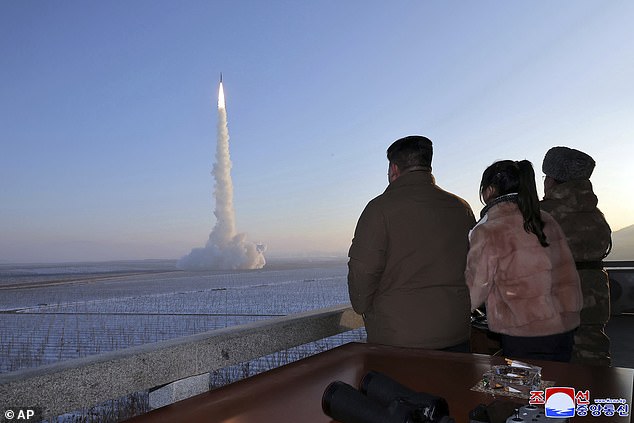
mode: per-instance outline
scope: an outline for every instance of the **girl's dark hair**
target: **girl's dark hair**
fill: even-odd
[[[491,187],[495,189],[497,197],[498,196],[514,193],[518,193],[518,205],[524,220],[524,229],[528,232],[536,235],[541,245],[545,247],[549,245],[543,231],[544,223],[541,218],[539,203],[535,182],[535,175],[531,162],[526,160],[518,161],[505,160],[495,162],[484,171],[480,187],[480,198],[482,201],[482,195],[486,188]]]

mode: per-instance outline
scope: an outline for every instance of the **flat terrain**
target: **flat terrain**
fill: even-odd
[[[161,261],[58,265],[0,266],[0,373],[162,340],[348,302],[346,279],[347,268],[344,260],[274,261],[264,269],[247,271],[224,271],[188,272],[176,270],[173,262]]]
[[[175,262],[169,260],[51,265],[0,265],[0,373],[167,339],[348,302],[346,278],[347,267],[344,259],[270,261],[263,270],[188,272],[175,270]],[[607,329],[612,342],[613,366],[634,368],[634,314],[625,314],[612,317]]]

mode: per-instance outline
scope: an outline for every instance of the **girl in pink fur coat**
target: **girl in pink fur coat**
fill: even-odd
[[[573,344],[573,332],[579,325],[582,300],[579,278],[571,252],[561,228],[549,214],[540,210],[532,164],[526,160],[518,162],[506,160],[497,162],[485,169],[480,186],[480,197],[486,205],[481,214],[481,219],[470,234],[470,247],[465,275],[470,292],[472,310],[485,303],[489,328],[493,332],[501,334],[501,343],[504,355],[508,357],[562,361],[569,362]]]

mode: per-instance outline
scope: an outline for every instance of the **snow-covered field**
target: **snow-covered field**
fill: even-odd
[[[73,358],[154,342],[263,319],[331,306],[348,302],[346,279],[347,268],[344,259],[322,259],[307,261],[271,261],[264,269],[247,271],[184,272],[175,270],[173,261],[155,261],[88,263],[53,265],[0,265],[0,373],[7,372]]]

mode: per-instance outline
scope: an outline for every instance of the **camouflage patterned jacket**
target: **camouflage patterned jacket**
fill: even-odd
[[[572,180],[555,186],[545,193],[544,199],[541,203],[541,208],[553,216],[565,233],[571,251],[576,262],[595,262],[603,259],[611,244],[611,230],[602,213],[597,207],[598,200],[593,191],[591,182],[587,180]]]

